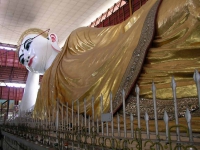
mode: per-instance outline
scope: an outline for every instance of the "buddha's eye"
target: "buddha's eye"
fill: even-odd
[[[26,40],[24,44],[24,50],[25,48],[28,52],[30,46],[32,42],[32,38],[30,38]]]
[[[22,58],[20,62],[23,64],[24,64],[24,58]]]
[[[31,42],[28,42],[25,47],[25,49],[29,50],[29,49]]]
[[[24,54],[21,54],[19,58],[19,60],[23,65],[24,63]]]

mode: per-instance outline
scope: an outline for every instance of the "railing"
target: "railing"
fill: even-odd
[[[119,2],[115,3],[113,7],[110,8],[104,13],[93,21],[89,26],[92,27],[105,27],[118,24],[124,21],[133,13],[137,10],[149,0],[130,0],[132,1],[126,0],[119,0]]]
[[[123,113],[121,114],[112,115],[112,93],[110,93],[110,113],[102,113],[101,118],[94,119],[95,114],[94,107],[94,97],[91,101],[92,116],[86,115],[86,101],[84,101],[84,113],[80,113],[79,105],[79,101],[72,103],[72,108],[68,109],[68,103],[62,105],[57,99],[57,108],[44,112],[44,119],[42,120],[38,118],[32,118],[31,111],[25,113],[26,116],[16,118],[10,121],[2,127],[2,131],[6,138],[6,142],[13,146],[17,143],[15,142],[10,142],[17,140],[12,138],[5,135],[7,134],[17,135],[16,136],[33,142],[34,144],[45,145],[45,148],[56,148],[60,150],[65,149],[77,149],[75,148],[83,149],[108,150],[106,149],[125,150],[131,150],[135,149],[142,150],[146,149],[155,150],[196,150],[200,149],[200,138],[199,133],[193,133],[191,123],[191,114],[188,108],[185,112],[185,118],[188,124],[181,125],[179,122],[176,95],[176,84],[174,78],[172,78],[171,87],[172,86],[175,115],[175,125],[169,126],[169,118],[166,110],[163,115],[163,124],[165,124],[165,131],[159,133],[158,118],[157,120],[156,89],[156,85],[152,82],[152,89],[154,109],[155,132],[150,131],[149,118],[147,111],[144,116],[145,124],[141,124],[142,115],[141,117],[140,114],[139,88],[136,84],[135,92],[136,90],[137,106],[137,124],[133,124],[135,119],[132,114],[127,114],[125,108],[125,94],[122,90],[123,97],[122,101],[123,105]],[[199,105],[200,109],[200,77],[198,71],[195,71],[194,75],[194,79],[197,86]],[[100,99],[101,101],[101,113],[103,109],[103,94]],[[27,147],[23,142],[22,142],[20,146]]]

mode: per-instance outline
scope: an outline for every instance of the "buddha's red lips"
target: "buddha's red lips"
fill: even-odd
[[[33,56],[30,60],[28,64],[29,68],[32,64],[33,62],[33,58],[36,56]]]

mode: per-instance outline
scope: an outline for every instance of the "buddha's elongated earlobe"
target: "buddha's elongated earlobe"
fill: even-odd
[[[61,51],[61,49],[58,45],[58,39],[56,34],[52,33],[50,35],[49,33],[49,38],[51,43],[51,47],[52,46],[54,50],[59,51]]]

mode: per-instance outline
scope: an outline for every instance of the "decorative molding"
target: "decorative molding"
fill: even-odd
[[[157,11],[162,0],[158,0],[151,9],[148,14],[144,23],[139,41],[137,46],[133,53],[132,57],[125,73],[122,79],[122,81],[119,88],[113,101],[113,111],[114,113],[119,109],[122,104],[122,92],[123,88],[125,90],[126,98],[127,98],[133,86],[134,86],[138,76],[141,70],[146,54],[154,36],[155,26],[155,20],[157,12]]]
[[[178,116],[180,117],[184,117],[185,115],[186,109],[188,108],[191,113],[192,116],[195,117],[200,117],[200,110],[198,104],[198,98],[183,98],[181,99],[177,99]],[[174,107],[174,101],[172,100],[163,100],[157,99],[157,107],[158,119],[163,119],[164,112],[165,110],[168,114],[169,120],[173,120],[175,119],[174,112],[175,112]],[[143,117],[144,117],[146,110],[148,114],[149,115],[149,119],[154,119],[154,114],[153,99],[148,99],[140,98],[140,116]],[[130,114],[131,113],[135,116],[137,116],[137,104],[136,97],[130,95],[126,102],[125,110],[126,108],[126,113]],[[121,108],[120,107],[119,113],[121,114],[123,113],[123,109]]]

